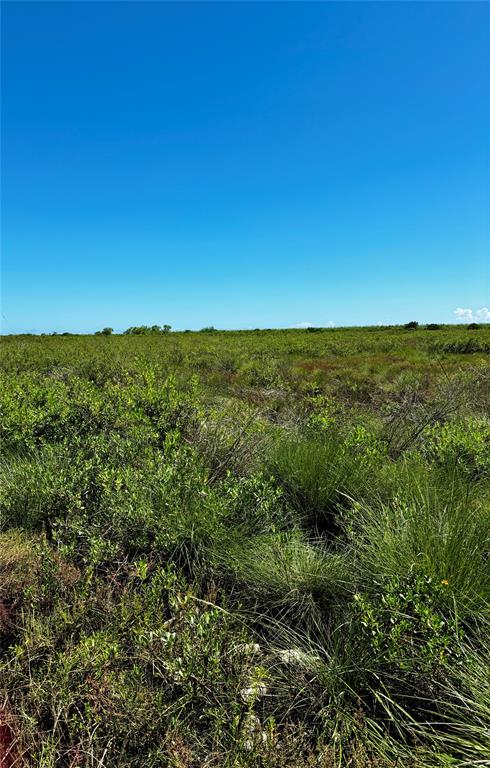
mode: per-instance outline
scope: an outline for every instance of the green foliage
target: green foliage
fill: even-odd
[[[91,586],[89,574],[56,599],[48,614],[33,608],[25,610],[23,620],[23,643],[13,646],[11,659],[2,668],[3,681],[9,684],[18,707],[25,713],[24,727],[33,733],[28,755],[35,766],[49,739],[54,739],[59,759],[64,760],[74,752],[108,755],[111,763],[124,755],[124,765],[160,765],[169,758],[171,733],[178,730],[198,757],[219,746],[234,749],[240,736],[236,728],[248,708],[240,696],[240,687],[249,676],[249,659],[238,651],[246,642],[246,634],[226,610],[198,597],[192,587],[168,567],[148,570],[140,560],[127,575],[128,580],[117,588],[100,582],[95,592]],[[219,700],[209,695],[212,690],[219,691]],[[86,620],[85,628],[80,627],[81,616]]]
[[[488,750],[488,662],[490,499],[490,369],[485,354],[490,348],[490,329],[482,326],[473,338],[464,327],[440,327],[436,336],[415,328],[321,329],[275,331],[170,333],[170,326],[140,326],[116,335],[105,329],[94,336],[5,337],[2,343],[0,403],[0,692],[26,767],[107,768],[218,765],[228,768],[379,768],[477,765]]]
[[[430,460],[449,467],[455,464],[474,481],[483,477],[490,477],[490,420],[472,417],[464,421],[450,422],[435,425],[426,432],[423,450],[425,454]]]
[[[355,596],[358,619],[377,665],[395,667],[397,674],[407,671],[430,672],[432,667],[455,663],[458,657],[460,634],[457,621],[447,610],[446,593],[449,589],[449,581],[444,579],[437,583],[415,570],[404,577],[394,576],[374,585],[375,591],[371,594],[359,592]]]
[[[478,612],[490,599],[490,570],[488,566],[488,542],[490,534],[490,519],[486,497],[469,488],[465,481],[446,473],[439,474],[433,470],[426,477],[409,473],[399,491],[392,501],[356,505],[350,513],[352,542],[356,549],[361,581],[368,584],[379,576],[407,578],[414,568],[419,568],[436,583],[448,580],[451,593],[457,601],[459,612],[463,614]],[[412,474],[413,485],[409,483]]]
[[[155,325],[151,326],[147,326],[143,325],[130,327],[124,331],[124,335],[140,335],[157,334],[166,333],[170,332],[172,326],[166,324],[162,326]]]
[[[282,488],[287,500],[298,512],[306,525],[323,530],[336,531],[336,515],[338,510],[344,503],[346,495],[355,497],[362,493],[362,489],[370,472],[369,452],[373,450],[374,443],[370,444],[370,438],[358,426],[345,442],[340,442],[331,434],[320,439],[305,439],[297,435],[280,437],[271,455],[269,468],[271,473]]]

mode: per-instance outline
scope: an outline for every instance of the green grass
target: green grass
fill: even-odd
[[[2,340],[0,410],[0,693],[1,699],[0,760],[7,741],[18,766],[49,768],[142,768],[212,766],[279,768],[401,768],[489,765],[490,476],[490,328],[442,327],[438,330],[385,328],[163,334],[159,335],[6,337]]]

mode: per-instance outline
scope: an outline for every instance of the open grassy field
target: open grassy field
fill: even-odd
[[[307,768],[409,768],[490,766],[490,327],[444,326],[436,329],[370,328],[72,336],[4,336],[1,346],[0,580],[0,762],[2,767],[57,768]]]

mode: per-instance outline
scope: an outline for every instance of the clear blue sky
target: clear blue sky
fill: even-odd
[[[3,231],[2,310],[4,331],[90,331],[109,324],[118,330],[134,324],[170,323],[174,328],[229,327],[372,324],[412,320],[455,322],[454,310],[490,307],[490,3],[283,3],[3,2],[3,61]]]

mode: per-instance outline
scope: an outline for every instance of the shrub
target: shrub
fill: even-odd
[[[457,661],[460,651],[459,644],[460,632],[458,623],[448,608],[446,593],[449,582],[445,579],[438,582],[414,569],[403,577],[393,576],[372,585],[376,589],[370,593],[358,592],[355,596],[357,620],[379,668],[396,669],[395,674],[415,673],[419,675]]]
[[[11,702],[19,713],[24,758],[32,765],[40,765],[50,752],[61,763],[72,763],[73,754],[90,754],[95,760],[113,765],[156,767],[163,764],[177,764],[172,759],[172,738],[177,731],[193,751],[199,765],[217,748],[216,734],[222,749],[231,752],[243,737],[240,725],[250,706],[240,697],[240,691],[255,669],[252,659],[239,651],[249,639],[241,624],[234,621],[227,610],[200,599],[194,588],[169,567],[148,572],[141,561],[135,565],[133,578],[119,588],[101,584],[97,592],[87,595],[88,579],[81,580],[70,593],[61,594],[49,610],[36,616],[27,610],[23,617],[24,646],[18,647],[8,664],[1,663],[2,685],[8,684],[12,692]]]
[[[449,422],[432,426],[426,432],[422,449],[425,455],[432,461],[449,467],[456,466],[472,480],[476,480],[486,477],[490,477],[490,422],[485,419],[473,417],[463,421]]]

